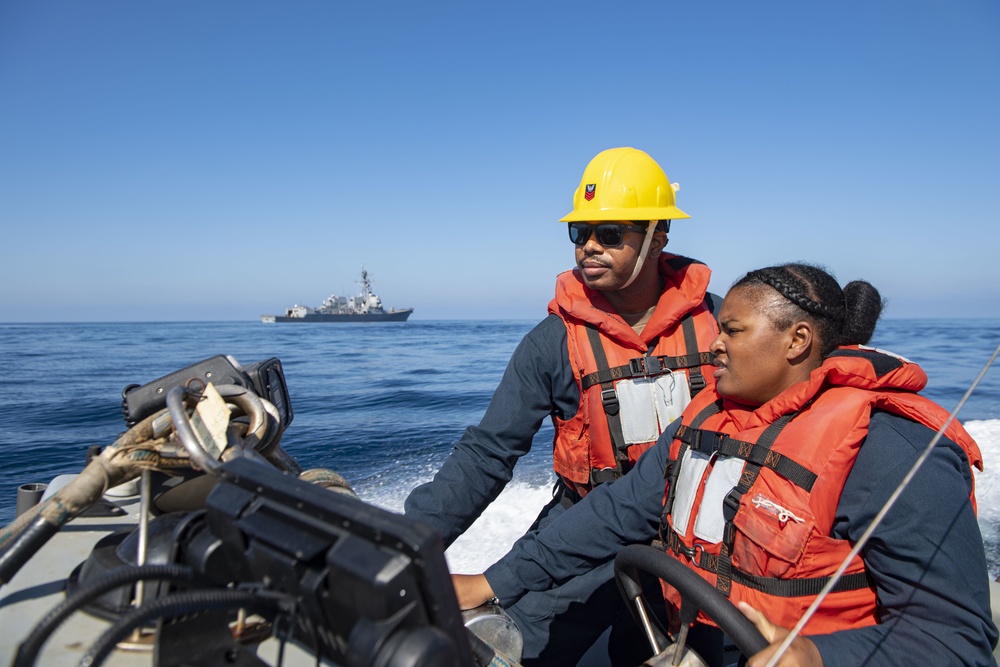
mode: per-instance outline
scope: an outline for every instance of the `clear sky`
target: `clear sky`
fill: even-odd
[[[572,266],[572,247],[561,223],[587,161],[604,148],[630,145],[647,151],[681,187],[677,204],[692,217],[674,223],[668,249],[703,260],[714,269],[712,289],[720,294],[747,269],[802,259],[827,265],[843,281],[868,278],[890,299],[887,317],[1000,316],[1000,3],[995,0],[699,0],[643,2],[367,2],[248,0],[4,0],[0,5],[0,322],[254,319],[297,303],[317,306],[330,292],[353,292],[363,263],[387,306],[416,308],[413,319],[494,318],[541,319],[557,273]]]

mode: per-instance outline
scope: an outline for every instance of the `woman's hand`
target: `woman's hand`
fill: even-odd
[[[452,578],[458,601],[461,610],[473,609],[485,603],[494,597],[494,593],[484,574],[467,575],[453,574]]]
[[[776,652],[780,644],[789,635],[789,629],[777,626],[768,619],[760,612],[744,602],[739,602],[738,608],[757,628],[770,644],[767,648],[754,655],[747,663],[747,667],[764,667]],[[821,655],[813,642],[805,637],[799,636],[794,639],[777,664],[780,667],[822,667],[823,663]]]

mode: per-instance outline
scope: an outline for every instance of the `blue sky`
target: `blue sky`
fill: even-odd
[[[0,322],[254,319],[296,303],[316,305],[331,292],[354,291],[362,262],[387,306],[415,308],[414,319],[542,318],[557,273],[572,266],[572,248],[560,223],[587,161],[605,147],[634,146],[650,153],[681,186],[677,204],[693,217],[674,223],[669,250],[701,259],[714,269],[712,290],[721,293],[746,270],[773,263],[800,259],[825,264],[843,281],[868,278],[890,299],[887,317],[1000,317],[1000,213],[1000,4],[993,0],[878,1],[443,2],[7,0],[0,4]]]

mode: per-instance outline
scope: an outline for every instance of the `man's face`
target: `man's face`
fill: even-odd
[[[606,247],[600,244],[597,233],[591,233],[585,244],[575,246],[576,264],[585,283],[590,288],[604,292],[618,291],[630,279],[644,239],[644,233],[633,230],[634,224],[628,221],[618,221],[625,226],[622,236],[622,241],[619,245]],[[657,245],[655,237],[651,249],[658,253],[663,244]],[[593,226],[610,223],[606,222],[586,223]]]

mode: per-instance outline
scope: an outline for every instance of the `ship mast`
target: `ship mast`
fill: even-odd
[[[363,291],[363,298],[365,303],[367,304],[371,291],[367,272],[362,264],[361,270],[361,274]]]

